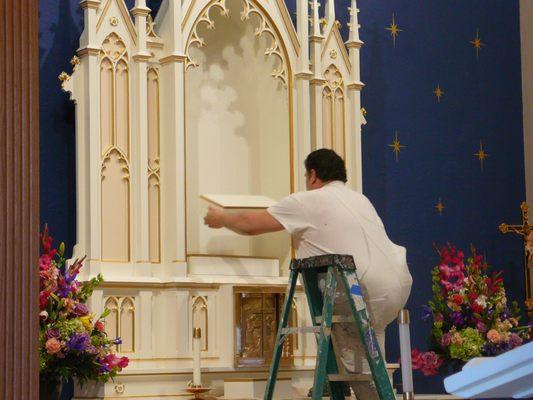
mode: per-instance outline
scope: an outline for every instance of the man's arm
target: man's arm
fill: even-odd
[[[266,210],[258,211],[246,211],[235,213],[229,213],[224,211],[224,209],[216,207],[209,207],[208,211],[204,219],[204,224],[212,228],[218,229],[224,227],[242,235],[257,235],[265,233],[281,231],[285,228],[271,215]]]

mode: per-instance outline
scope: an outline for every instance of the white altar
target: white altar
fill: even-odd
[[[296,28],[283,0],[164,0],[154,20],[144,0],[138,0],[130,11],[123,0],[83,0],[84,28],[71,74],[61,73],[62,86],[76,104],[77,243],[74,256],[87,256],[82,278],[102,273],[106,281],[93,295],[89,303],[94,313],[110,308],[106,324],[108,335],[123,338],[118,351],[131,359],[130,366],[115,380],[90,393],[77,392],[77,396],[104,398],[109,397],[180,398],[192,374],[192,327],[201,327],[203,382],[213,388],[213,394],[222,395],[225,381],[236,382],[266,377],[292,250],[287,233],[268,234],[262,237],[241,237],[225,230],[208,230],[201,221],[209,202],[225,202],[228,208],[260,208],[295,191],[305,189],[303,160],[313,148],[333,148],[346,159],[350,187],[362,189],[361,152],[361,114],[359,54],[363,42],[359,41],[356,1],[351,0],[350,37],[343,43],[332,0],[320,6],[317,1],[297,0]],[[286,344],[280,378],[289,379],[293,391],[305,393],[311,385],[314,368],[315,338],[301,334]],[[300,290],[293,305],[293,324],[309,325],[305,299]]]

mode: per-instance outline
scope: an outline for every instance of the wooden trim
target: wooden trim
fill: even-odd
[[[0,398],[5,400],[38,399],[39,366],[38,359],[38,299],[39,283],[38,279],[39,185],[39,153],[38,10],[36,2],[30,0],[0,1],[1,26],[0,31],[0,166],[2,172],[0,176],[0,347]]]

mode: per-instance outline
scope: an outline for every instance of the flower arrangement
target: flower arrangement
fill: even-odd
[[[128,357],[118,357],[114,351],[114,346],[121,343],[120,338],[110,340],[106,335],[103,320],[109,313],[107,309],[96,321],[85,303],[95,289],[103,280],[101,274],[87,282],[79,282],[76,278],[83,264],[83,260],[76,260],[72,265],[68,266],[64,257],[64,243],[60,244],[59,249],[52,248],[53,239],[49,234],[46,226],[41,236],[42,253],[39,259],[40,289],[40,332],[39,336],[40,374],[48,383],[59,384],[61,378],[76,377],[81,384],[87,381],[107,381],[128,365]]]
[[[463,252],[448,244],[440,250],[436,249],[440,258],[439,265],[432,270],[432,284],[433,298],[423,308],[422,320],[431,323],[429,342],[430,351],[424,353],[414,348],[412,355],[414,369],[419,369],[425,376],[436,375],[442,365],[460,366],[473,357],[498,355],[521,345],[528,338],[527,328],[519,328],[519,309],[516,301],[509,304],[500,272],[493,272],[489,275],[488,266],[481,255],[477,254],[475,248],[471,249],[472,256],[466,259]]]

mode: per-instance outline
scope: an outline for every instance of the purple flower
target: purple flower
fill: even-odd
[[[510,333],[509,336],[509,343],[512,349],[513,348],[519,346],[522,344],[522,338],[518,335],[515,333]]]
[[[122,339],[119,337],[117,337],[114,341],[115,344],[118,345],[122,344]]]
[[[54,338],[59,340],[60,338],[60,334],[58,330],[54,329],[50,328],[52,329],[48,329],[45,334],[47,340]]]
[[[487,328],[485,324],[483,322],[479,321],[478,321],[476,325],[476,329],[481,333],[485,333],[487,332]]]
[[[428,322],[431,319],[432,315],[432,311],[430,307],[428,305],[424,304],[423,306],[422,304],[422,319],[424,322]]]
[[[81,303],[77,303],[74,309],[74,314],[78,316],[84,316],[88,314],[89,313],[89,309],[88,308],[85,304]]]
[[[463,314],[460,312],[454,312],[450,313],[450,319],[455,326],[457,327],[461,327],[464,325],[465,321]]]
[[[68,351],[72,351],[81,352],[85,351],[91,345],[91,341],[89,336],[87,332],[80,333],[74,333],[69,340],[66,345]]]

